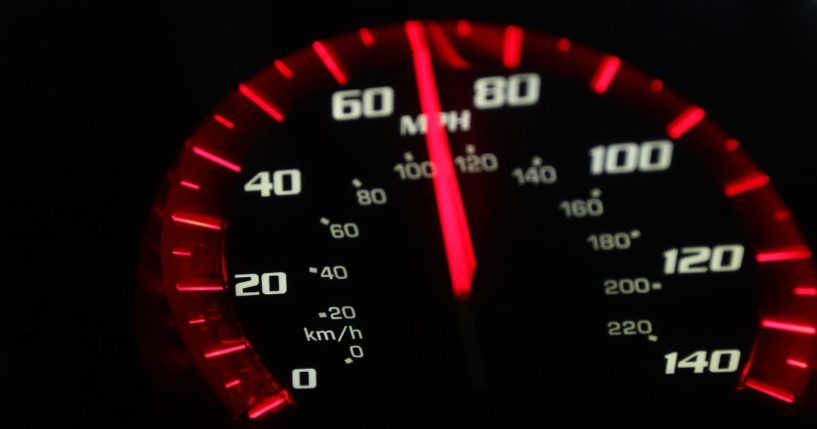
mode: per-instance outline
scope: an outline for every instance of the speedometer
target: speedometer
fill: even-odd
[[[232,93],[187,141],[160,202],[163,219],[159,233],[162,283],[184,343],[213,391],[236,419],[270,421],[282,427],[382,425],[384,416],[406,422],[440,421],[465,425],[495,420],[512,423],[585,416],[589,407],[609,421],[639,427],[686,427],[772,420],[782,414],[805,419],[817,329],[817,285],[810,250],[768,176],[741,150],[739,141],[721,129],[707,113],[617,57],[514,25],[411,21],[402,25],[367,29],[319,42],[280,60]]]

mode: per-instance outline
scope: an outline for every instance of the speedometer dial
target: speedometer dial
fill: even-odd
[[[476,423],[496,419],[510,422],[583,415],[589,407],[611,421],[643,427],[722,425],[739,421],[776,421],[782,413],[802,419],[815,352],[817,286],[810,251],[768,178],[706,113],[616,57],[515,26],[490,26],[463,22],[422,22],[361,31],[321,42],[278,61],[227,98],[187,142],[162,203],[161,257],[164,286],[186,345],[209,384],[235,417],[300,427],[336,424],[382,425],[384,416],[402,421]]]

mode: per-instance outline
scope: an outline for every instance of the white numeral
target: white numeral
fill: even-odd
[[[338,279],[339,280],[343,280],[348,278],[348,271],[345,266],[339,265],[334,266],[324,266],[320,271],[320,277],[330,280]]]
[[[360,233],[359,228],[355,223],[347,223],[341,224],[338,223],[329,225],[330,233],[333,238],[338,239],[351,238],[355,238],[359,237]]]
[[[356,195],[358,204],[362,206],[379,205],[383,205],[387,203],[387,195],[384,189],[380,188],[375,188],[371,189],[360,189],[356,191]]]
[[[644,319],[640,320],[608,321],[607,326],[609,336],[622,336],[645,335],[650,335],[653,331],[653,327],[650,320]]]
[[[669,249],[663,253],[664,259],[664,274],[670,275],[677,274],[691,274],[713,272],[732,272],[737,271],[741,268],[744,255],[744,246],[737,244],[731,245],[720,245],[712,247],[699,246]]]
[[[506,106],[514,107],[535,105],[539,100],[541,83],[539,75],[534,73],[528,73],[508,76],[494,76],[477,79],[474,84],[474,106],[478,109],[494,109]]]
[[[316,388],[317,384],[317,373],[316,369],[312,368],[304,368],[302,369],[294,369],[292,372],[292,387],[295,389],[312,389]]]
[[[737,371],[739,364],[741,352],[738,350],[715,350],[711,352],[705,351],[697,351],[693,352],[679,361],[677,352],[673,352],[665,355],[666,364],[665,369],[665,374],[671,375],[676,374],[676,369],[691,369],[694,374],[702,374],[706,372],[715,373],[729,373]]]
[[[632,143],[620,143],[596,146],[590,149],[591,165],[590,170],[592,175],[611,174],[625,174],[638,172],[654,172],[667,170],[670,166],[672,161],[673,143],[668,140],[656,140],[654,141],[646,141],[640,144]]]
[[[278,170],[271,173],[268,171],[262,171],[258,173],[244,185],[244,192],[259,192],[261,197],[280,196],[290,196],[300,194],[302,189],[301,184],[301,174],[300,170],[294,169],[288,169],[284,170]]]
[[[394,106],[394,90],[390,87],[377,87],[360,90],[355,89],[335,92],[332,97],[332,114],[334,119],[338,121],[353,120],[363,118],[377,118],[390,116],[393,112]]]

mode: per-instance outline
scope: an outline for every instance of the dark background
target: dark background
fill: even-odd
[[[414,18],[461,18],[522,25],[561,35],[619,56],[624,60],[664,80],[666,84],[701,106],[735,137],[769,175],[800,223],[812,247],[817,243],[817,205],[814,201],[817,106],[817,1],[540,1],[529,4],[505,0],[482,6],[477,2],[347,3],[328,6],[304,0],[296,2],[225,2],[209,4],[150,2],[0,2],[0,137],[2,176],[4,280],[0,297],[0,388],[10,400],[0,401],[0,418],[23,418],[18,427],[37,426],[42,419],[55,419],[67,427],[123,427],[144,425],[152,414],[137,354],[133,297],[137,254],[153,198],[184,139],[217,102],[242,81],[278,57],[318,39],[359,28]]]

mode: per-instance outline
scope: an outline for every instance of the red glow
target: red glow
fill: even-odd
[[[222,222],[217,219],[191,214],[175,213],[171,215],[171,219],[176,222],[198,227],[214,230],[222,230]]]
[[[523,39],[523,29],[517,26],[510,25],[505,28],[503,55],[503,63],[507,69],[514,69],[519,66],[521,59],[521,51]]]
[[[739,145],[739,141],[735,139],[731,138],[725,142],[725,147],[727,151],[734,151],[738,149]]]
[[[428,121],[428,129],[426,135],[427,146],[431,162],[439,169],[433,180],[436,200],[452,283],[453,294],[459,299],[466,300],[470,294],[473,277],[476,266],[476,260],[467,220],[446,134],[439,121]],[[423,112],[427,118],[439,118],[440,104],[429,50],[422,25],[418,22],[410,21],[404,26],[412,49],[419,96]]]
[[[802,296],[817,296],[817,287],[809,286],[798,286],[794,288],[793,292],[795,295]]]
[[[817,328],[809,325],[798,324],[768,319],[761,319],[761,326],[765,328],[789,332],[798,334],[813,335],[817,333]]]
[[[466,37],[470,36],[471,32],[471,26],[469,21],[465,20],[459,20],[457,23],[456,27],[456,31],[459,37]]]
[[[224,167],[237,173],[241,172],[241,167],[234,163],[226,160],[203,149],[193,145],[192,149],[195,154],[212,162]]]
[[[731,182],[727,183],[724,188],[724,192],[727,197],[733,197],[758,188],[763,186],[769,183],[770,178],[766,175],[761,173],[755,173],[754,175]]]
[[[807,362],[802,361],[792,358],[788,358],[786,361],[787,364],[791,366],[803,369],[807,369],[809,366]]]
[[[776,221],[780,221],[787,220],[791,218],[791,212],[787,210],[779,210],[774,213],[774,218]]]
[[[756,262],[761,263],[778,262],[782,261],[802,259],[808,259],[813,255],[808,247],[797,246],[799,247],[784,248],[769,250],[759,251],[756,256]]]
[[[235,126],[233,122],[218,114],[215,114],[213,117],[217,122],[229,129],[233,129]]]
[[[176,256],[191,256],[192,254],[192,252],[188,250],[182,249],[173,249],[171,253]]]
[[[224,387],[229,389],[230,388],[237,386],[241,383],[241,380],[239,379],[235,379],[224,384]]]
[[[793,394],[774,387],[760,382],[753,379],[747,379],[744,384],[748,387],[770,396],[788,403],[793,403],[795,398]]]
[[[664,86],[663,81],[662,81],[658,79],[655,79],[650,82],[650,91],[654,93],[657,93],[662,91]]]
[[[560,52],[565,53],[570,51],[571,49],[571,43],[569,39],[565,38],[559,38],[557,42],[557,50]]]
[[[279,71],[279,73],[287,79],[291,79],[294,75],[292,71],[283,61],[279,60],[275,60],[273,64],[275,68]]]
[[[251,419],[256,419],[270,412],[276,412],[289,401],[289,394],[285,391],[283,391],[276,395],[266,398],[262,400],[248,411],[248,417]]]
[[[202,317],[202,318],[191,319],[187,321],[189,325],[202,324],[206,322],[206,319]]]
[[[699,107],[693,106],[683,112],[671,122],[670,122],[666,128],[666,132],[671,138],[676,139],[682,136],[701,121],[705,116],[705,111]]]
[[[218,349],[216,349],[206,352],[204,356],[208,359],[218,357],[237,352],[247,349],[248,345],[246,343],[242,343],[236,345]]]
[[[182,292],[219,292],[224,290],[223,286],[219,284],[184,284],[180,283],[176,285],[177,291]]]
[[[446,36],[444,32],[440,26],[436,24],[429,24],[429,34],[434,47],[436,47],[438,52],[447,63],[451,67],[455,69],[466,69],[470,68],[469,62],[460,56]]]
[[[608,56],[603,57],[598,67],[596,72],[591,81],[591,89],[598,94],[602,94],[606,92],[620,67],[621,63],[620,59],[614,56]]]
[[[371,47],[374,45],[375,41],[374,37],[371,32],[371,31],[366,28],[361,28],[359,31],[359,36],[363,44],[367,47]]]
[[[181,182],[180,180],[180,185],[188,188],[194,190],[199,190],[201,189],[200,185],[190,181],[182,180]]]
[[[245,84],[240,84],[239,87],[240,93],[246,98],[262,110],[275,120],[281,123],[284,119],[284,115],[281,113],[280,109],[275,106],[269,101],[261,97],[253,90]]]
[[[342,85],[346,84],[348,80],[338,63],[325,46],[321,42],[317,41],[313,43],[313,49],[324,65],[330,72],[337,82]]]

